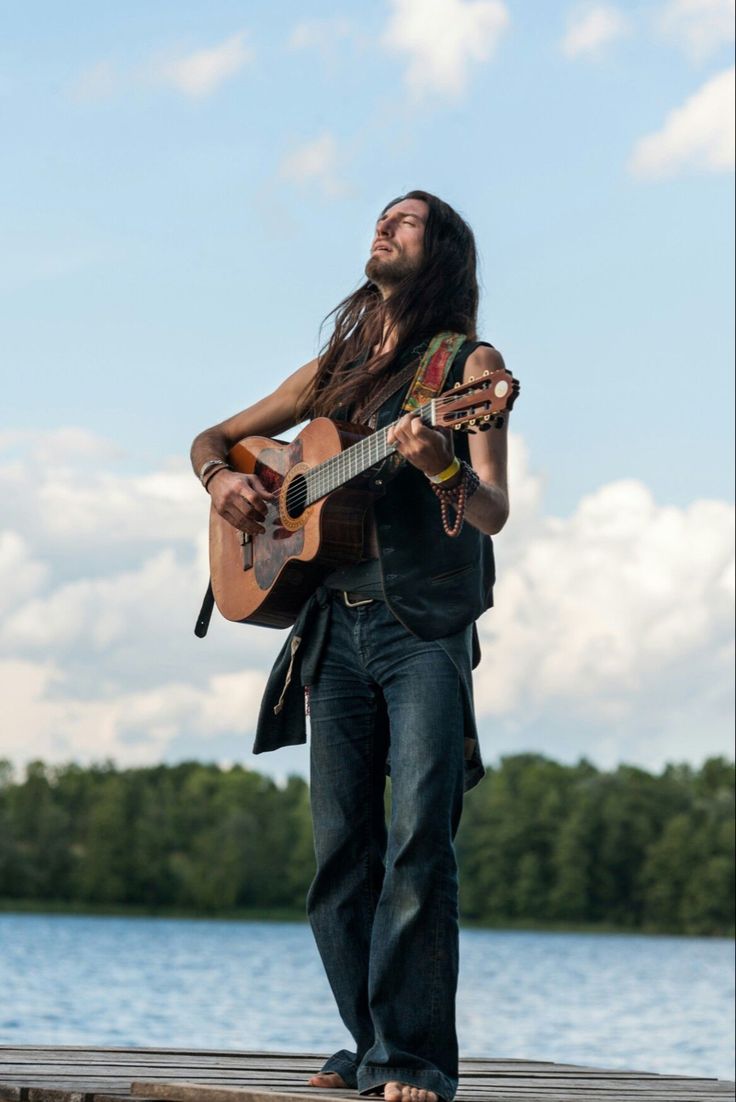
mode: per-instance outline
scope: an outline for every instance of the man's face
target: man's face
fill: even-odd
[[[393,205],[378,220],[371,249],[371,254],[365,268],[365,275],[382,290],[393,288],[405,278],[418,270],[423,256],[424,233],[429,211],[428,203],[418,199],[405,199]]]

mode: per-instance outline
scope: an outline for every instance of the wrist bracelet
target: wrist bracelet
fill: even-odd
[[[204,463],[200,469],[198,475],[200,482],[205,486],[205,477],[208,471],[214,471],[214,467],[228,466],[228,463],[226,459],[218,458],[211,458]]]
[[[439,500],[442,524],[445,534],[451,537],[457,537],[462,529],[467,501],[477,489],[480,483],[480,478],[469,463],[463,460],[457,464],[463,473],[459,482],[453,487],[446,487],[433,483],[431,488]],[[455,515],[454,522],[450,521],[449,508],[454,510]]]
[[[466,489],[466,500],[470,499],[477,489],[480,483],[480,479],[477,473],[466,461],[462,461],[461,465],[463,469]]]
[[[427,475],[431,483],[436,484],[440,484],[452,478],[460,469],[461,465],[457,457],[453,457],[451,463],[442,471],[435,475]]]
[[[222,463],[215,467],[212,467],[206,474],[202,482],[203,487],[207,489],[210,483],[216,474],[223,470],[231,470],[230,464]]]

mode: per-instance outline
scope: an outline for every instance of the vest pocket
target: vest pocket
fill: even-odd
[[[431,576],[429,580],[431,584],[440,583],[462,575],[468,572],[474,568],[476,564],[471,562],[462,566],[456,567],[450,570]]]

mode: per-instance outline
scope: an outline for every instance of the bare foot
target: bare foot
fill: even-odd
[[[385,1102],[438,1102],[438,1097],[435,1092],[396,1081],[386,1082],[383,1093]]]
[[[312,1076],[308,1081],[311,1086],[322,1088],[343,1089],[347,1089],[347,1086],[342,1077],[337,1072],[321,1072]]]

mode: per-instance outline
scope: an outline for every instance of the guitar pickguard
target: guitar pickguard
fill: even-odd
[[[267,516],[264,521],[265,533],[259,534],[254,541],[254,569],[255,579],[260,589],[269,590],[289,559],[298,557],[304,548],[304,531],[303,526],[294,531],[288,529],[281,523],[278,500],[268,504]],[[260,451],[255,466],[255,473],[268,491],[278,494],[287,473],[294,465],[302,461],[303,453],[301,442],[297,439],[287,448],[265,448]]]

